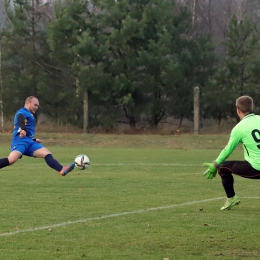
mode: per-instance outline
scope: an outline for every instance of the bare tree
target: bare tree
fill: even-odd
[[[241,0],[239,7],[237,11],[237,16],[240,20],[244,17],[250,18],[251,21],[258,25],[260,25],[259,19],[260,17],[260,1],[258,0]]]
[[[251,17],[258,24],[260,13],[260,0],[194,0],[177,0],[177,4],[185,6],[189,8],[192,15],[192,25],[193,30],[192,35],[194,36],[202,34],[206,35],[210,35],[213,39],[216,45],[216,52],[221,56],[225,57],[225,50],[221,43],[226,39],[226,34],[229,22],[233,14],[237,14],[240,19],[245,16]]]

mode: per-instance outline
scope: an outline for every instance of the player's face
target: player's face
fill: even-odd
[[[35,113],[39,107],[39,103],[38,99],[34,98],[30,101],[29,109],[28,109],[31,113]]]

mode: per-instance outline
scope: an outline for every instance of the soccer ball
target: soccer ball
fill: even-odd
[[[90,160],[89,160],[88,156],[87,156],[83,154],[79,154],[81,155],[77,155],[74,161],[75,162],[75,166],[80,169],[83,170],[87,168],[90,164]]]

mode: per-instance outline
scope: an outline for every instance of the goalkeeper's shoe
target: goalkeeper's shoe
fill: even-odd
[[[227,198],[227,199],[223,207],[222,206],[220,210],[227,210],[231,209],[231,207],[235,206],[233,205],[238,205],[240,203],[240,199],[235,195],[235,196],[231,198]]]
[[[75,163],[72,163],[72,164],[64,166],[63,167],[61,171],[60,170],[60,175],[64,176],[68,174],[68,173],[74,169],[75,165]]]

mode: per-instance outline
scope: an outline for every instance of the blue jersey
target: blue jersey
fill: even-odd
[[[20,127],[18,123],[18,114],[22,114],[24,117],[25,123],[24,121],[26,128],[26,136],[27,136],[32,139],[34,138],[35,132],[35,126],[36,122],[34,117],[32,113],[27,109],[25,108],[20,108],[16,113],[14,117],[14,127],[12,136],[14,140],[15,138],[15,137],[19,136],[19,133]]]
[[[32,156],[30,157],[34,156],[35,151],[44,147],[41,143],[35,142],[34,138],[35,132],[35,127],[36,121],[33,115],[29,110],[25,108],[20,108],[16,113],[14,117],[14,127],[12,137],[11,147],[10,150],[13,151],[17,151],[21,153],[21,155]],[[24,124],[26,128],[26,136],[22,138],[20,136],[20,127],[18,123],[18,115],[21,114],[24,116]]]

